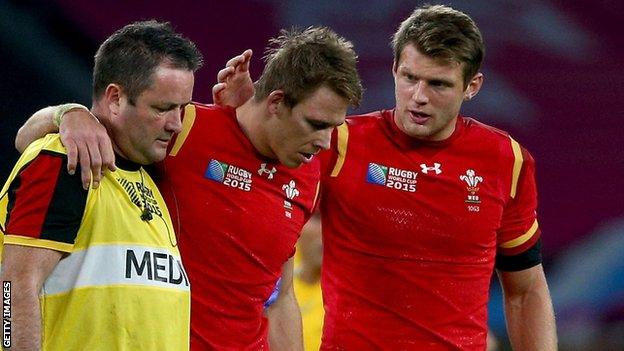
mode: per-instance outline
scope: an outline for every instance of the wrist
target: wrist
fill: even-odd
[[[63,117],[65,114],[73,110],[77,110],[80,109],[89,112],[89,110],[86,106],[76,103],[68,103],[66,104],[58,105],[55,110],[54,114],[53,115],[53,124],[58,128],[59,128]]]

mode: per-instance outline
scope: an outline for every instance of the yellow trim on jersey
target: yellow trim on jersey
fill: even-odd
[[[53,250],[65,252],[72,252],[74,245],[66,243],[58,242],[49,240],[22,236],[16,235],[6,234],[4,237],[4,243],[9,244],[32,247],[51,249]]]
[[[190,104],[185,107],[185,111],[184,118],[182,122],[182,130],[177,137],[175,143],[172,148],[169,154],[171,156],[176,156],[179,151],[187,138],[194,123],[196,116],[196,108],[194,104]]]
[[[533,224],[526,233],[514,239],[501,244],[500,247],[506,249],[508,249],[516,247],[521,245],[528,241],[536,232],[538,228],[538,223],[536,218]]]
[[[346,158],[347,147],[349,134],[347,123],[346,122],[341,125],[337,127],[337,145],[338,157],[336,163],[330,177],[336,177],[339,173],[343,165]]]
[[[317,202],[320,190],[320,181],[317,182],[316,190],[314,198],[312,205],[313,205],[312,208],[314,208]]]
[[[514,156],[514,161],[512,177],[511,189],[510,194],[511,198],[515,198],[517,190],[517,185],[521,168],[522,168],[523,158],[520,145],[514,139],[510,137],[511,145]]]

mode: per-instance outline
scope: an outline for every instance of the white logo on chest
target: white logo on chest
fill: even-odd
[[[270,180],[273,179],[274,175],[274,173],[278,170],[274,167],[270,168],[272,169],[267,169],[267,163],[263,163],[260,165],[260,169],[258,169],[257,173],[261,176],[264,174],[266,174],[268,179]]]
[[[287,184],[282,185],[282,189],[285,193],[287,199],[284,200],[285,216],[288,218],[292,218],[292,203],[288,200],[292,200],[301,193],[299,191],[296,187],[296,184],[294,180],[289,180],[291,181]]]
[[[479,190],[478,184],[483,182],[483,177],[476,175],[476,172],[472,169],[468,169],[465,175],[460,175],[459,179],[465,182],[467,185],[466,189],[468,193],[465,201],[468,205],[467,209],[471,212],[480,212],[480,208],[479,204],[482,203],[478,194]]]
[[[423,163],[424,164],[420,164],[421,169],[423,174],[428,174],[428,172],[435,172],[436,175],[442,173],[441,166],[441,164],[439,163],[434,163],[432,167],[428,166],[427,165]]]

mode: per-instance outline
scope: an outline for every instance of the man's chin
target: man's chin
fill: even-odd
[[[410,137],[417,139],[422,139],[426,140],[431,136],[432,132],[431,128],[429,126],[412,123],[408,123],[402,128],[404,133]]]
[[[283,158],[279,160],[281,164],[288,168],[295,169],[293,168],[298,168],[303,163],[301,160],[290,158]]]
[[[150,164],[160,162],[164,160],[167,154],[167,150],[166,149],[162,150],[159,149],[148,155],[146,164]]]

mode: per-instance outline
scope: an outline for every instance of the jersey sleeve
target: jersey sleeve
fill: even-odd
[[[497,255],[514,256],[522,253],[534,247],[540,237],[541,232],[537,220],[536,212],[537,204],[537,191],[535,179],[535,163],[531,155],[523,148],[516,143],[516,152],[514,152],[518,167],[514,168],[512,185],[510,198],[503,210],[503,214],[500,228],[497,234]]]
[[[47,151],[43,151],[24,167],[12,181],[7,192],[8,199],[4,232],[4,243],[25,246],[46,248],[64,252],[71,252],[83,217],[88,192],[82,188],[79,169],[73,176],[68,174],[66,170],[67,161],[65,155]]]

